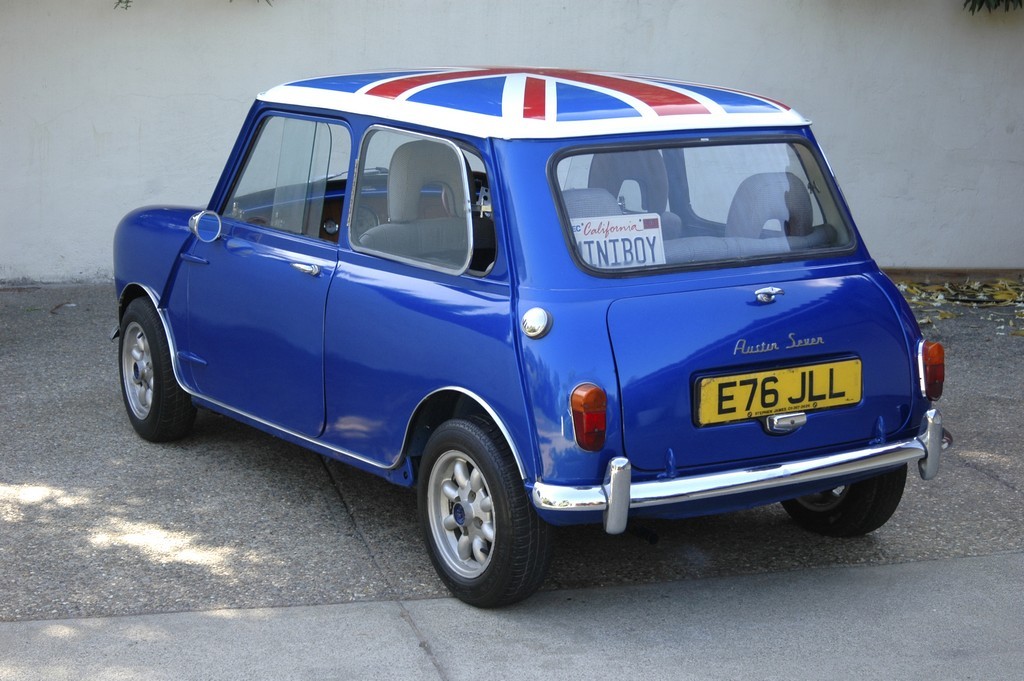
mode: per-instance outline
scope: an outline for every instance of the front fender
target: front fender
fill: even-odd
[[[194,237],[188,227],[189,217],[200,209],[184,207],[155,206],[138,209],[125,216],[116,228],[113,241],[113,260],[116,291],[119,300],[129,284],[137,284],[155,293],[158,297],[157,304],[165,300],[174,280],[180,261],[180,255]]]

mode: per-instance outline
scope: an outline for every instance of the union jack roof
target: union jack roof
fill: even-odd
[[[738,91],[657,78],[551,68],[488,67],[420,69],[339,75],[287,83],[259,95],[260,101],[305,106],[370,115],[400,122],[414,123],[480,137],[515,138],[548,138],[587,136],[617,133],[744,127],[771,127],[807,125],[808,121],[787,106],[759,96]]]

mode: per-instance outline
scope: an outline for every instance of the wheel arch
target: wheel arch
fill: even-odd
[[[423,398],[413,413],[408,426],[404,451],[405,457],[414,461],[418,470],[418,462],[423,453],[430,435],[443,423],[451,419],[477,417],[483,418],[497,427],[508,445],[514,459],[521,478],[525,481],[528,477],[522,456],[506,425],[491,406],[480,396],[464,388],[450,386],[434,391]]]
[[[118,297],[118,306],[117,317],[119,324],[129,304],[139,297],[148,297],[154,308],[159,311],[158,300],[154,292],[143,285],[136,283],[129,283],[123,288]],[[167,330],[165,325],[165,334]]]
[[[156,313],[161,325],[161,329],[170,349],[172,370],[174,379],[181,388],[193,396],[198,396],[197,392],[192,388],[190,384],[185,382],[181,373],[182,368],[178,360],[178,346],[166,313],[160,306],[160,296],[149,286],[136,282],[131,282],[124,285],[118,296],[117,327],[113,333],[112,340],[117,338],[120,333],[120,328],[123,317],[129,305],[134,301],[141,298],[148,299]]]

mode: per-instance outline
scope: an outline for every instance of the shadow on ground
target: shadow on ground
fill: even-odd
[[[201,412],[194,435],[176,444],[156,445],[137,439],[124,415],[118,386],[112,285],[0,289],[0,580],[0,621],[437,597],[446,594],[429,565],[419,536],[413,493],[207,412]],[[698,519],[644,522],[622,536],[608,536],[595,526],[556,529],[556,556],[545,590],[673,581],[840,565],[883,564],[1024,550],[1024,470],[1019,453],[1023,338],[1000,331],[1000,311],[961,309],[957,317],[933,321],[925,332],[947,346],[947,394],[942,403],[944,419],[958,440],[936,480],[926,484],[912,477],[900,509],[887,525],[869,537],[846,540],[825,539],[798,530],[778,506]]]

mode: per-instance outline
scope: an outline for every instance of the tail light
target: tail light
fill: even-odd
[[[922,391],[927,398],[933,401],[937,400],[942,396],[944,380],[944,347],[939,343],[926,341],[921,345],[920,356],[920,361],[922,381]]]
[[[598,452],[603,448],[605,441],[607,421],[607,397],[604,390],[594,384],[586,383],[580,385],[573,390],[570,401],[575,438],[578,445],[586,451]]]

